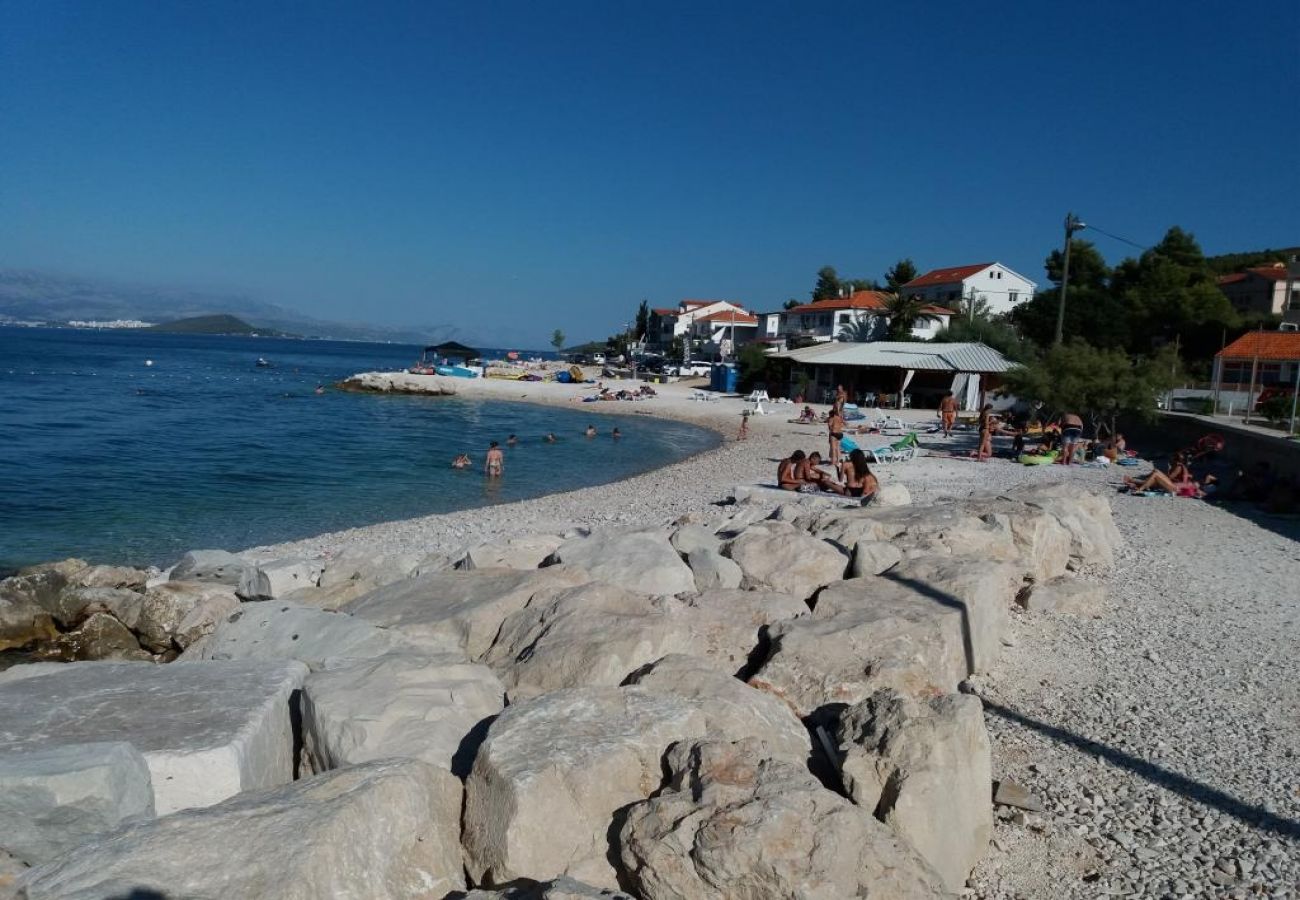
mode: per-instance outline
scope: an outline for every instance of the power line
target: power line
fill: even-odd
[[[1089,222],[1085,227],[1089,230],[1095,231],[1103,235],[1130,245],[1144,251],[1151,249],[1151,248],[1136,242],[1109,232]]]

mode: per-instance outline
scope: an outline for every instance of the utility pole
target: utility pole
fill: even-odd
[[[1069,267],[1072,238],[1073,232],[1085,229],[1086,225],[1071,212],[1066,217],[1064,225],[1065,231],[1065,236],[1062,278],[1059,295],[1056,327],[1055,332],[1054,345],[1059,346],[1063,341],[1063,330],[1065,306],[1069,275]]]

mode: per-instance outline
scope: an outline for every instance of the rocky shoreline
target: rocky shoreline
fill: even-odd
[[[18,666],[0,674],[0,819],[19,826],[0,840],[0,889],[24,897],[109,897],[150,889],[168,896],[576,898],[835,897],[1191,896],[1266,888],[1265,896],[1293,897],[1296,840],[1245,826],[1240,850],[1202,865],[1195,850],[1181,882],[1136,824],[1099,828],[1096,838],[1134,854],[1135,878],[1112,852],[1040,862],[1042,847],[1092,847],[1075,795],[1042,775],[1073,784],[1090,776],[1069,769],[1069,746],[1036,744],[998,710],[1032,708],[1035,689],[1080,660],[1052,644],[1124,629],[1135,585],[1150,586],[1141,533],[1116,528],[1103,474],[1031,471],[934,456],[880,471],[889,505],[868,507],[759,489],[783,449],[817,447],[821,434],[771,415],[754,420],[751,438],[626,481],[506,506],[383,525],[243,552],[195,551],[166,573],[61,562],[0,582],[0,642],[24,619],[73,663]],[[673,390],[635,410],[727,427],[740,405],[696,403]],[[1086,824],[1132,793],[1127,780],[1094,780]],[[1158,519],[1177,502],[1150,501],[1140,512]],[[544,402],[572,403],[573,389],[548,393]],[[1294,815],[1294,797],[1275,807],[1274,820]],[[1294,689],[1269,700],[1294,709]],[[495,392],[538,391],[518,382]],[[1295,574],[1294,553],[1277,577]],[[1158,645],[1157,616],[1145,641]],[[592,412],[629,412],[611,402]]]

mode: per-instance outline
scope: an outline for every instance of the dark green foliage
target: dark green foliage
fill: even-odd
[[[885,302],[886,312],[889,317],[889,334],[891,340],[911,340],[911,330],[919,319],[933,319],[934,317],[922,312],[927,304],[920,297],[892,294]]]
[[[766,384],[769,374],[769,366],[773,361],[766,355],[763,344],[747,344],[740,349],[737,355],[738,375],[738,386],[743,390],[751,388],[757,384]]]
[[[998,351],[1011,360],[1022,363],[1031,360],[1036,352],[1034,346],[1019,335],[1015,327],[1002,317],[955,318],[949,320],[949,325],[938,333],[932,341],[942,343],[980,342]]]
[[[782,307],[785,310],[789,310],[801,305],[804,302],[794,298],[790,298],[785,301]]]
[[[556,328],[554,331],[550,342],[557,352],[560,352],[563,347],[565,339],[565,336],[561,329]]]
[[[834,267],[830,266],[824,266],[817,272],[817,280],[811,294],[813,301],[836,298],[840,295],[842,284]]]
[[[167,333],[225,335],[237,335],[286,336],[281,332],[270,329],[260,329],[234,316],[221,314],[186,318],[147,327],[141,330]]]
[[[1113,431],[1119,416],[1134,416],[1147,419],[1155,417],[1158,397],[1178,383],[1179,373],[1178,361],[1172,347],[1163,348],[1153,356],[1132,358],[1121,350],[1095,348],[1082,341],[1076,340],[1049,349],[1039,359],[1005,373],[1005,383],[1009,392],[1022,399],[1043,404],[1045,415],[1052,416],[1074,411],[1091,422],[1095,432],[1104,426]]]
[[[897,294],[902,286],[918,277],[919,273],[911,258],[902,258],[885,272],[885,288],[888,292]]]
[[[1269,266],[1279,262],[1285,263],[1293,256],[1300,256],[1300,246],[1274,250],[1270,249],[1227,254],[1206,258],[1205,262],[1210,272],[1215,275],[1224,275],[1242,271],[1249,268]]]
[[[635,339],[639,341],[643,339],[648,331],[651,313],[647,300],[643,299],[640,303],[635,320]]]
[[[1291,413],[1293,398],[1290,394],[1275,394],[1258,405],[1258,412],[1266,418],[1271,424],[1277,424],[1289,420]]]

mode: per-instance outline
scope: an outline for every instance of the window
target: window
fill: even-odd
[[[839,316],[839,322],[842,324],[846,324],[850,322],[851,316],[849,313],[840,313]]]
[[[1011,290],[1008,294],[1009,303],[1013,304],[1017,303],[1019,296],[1017,291]]]

